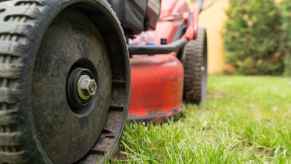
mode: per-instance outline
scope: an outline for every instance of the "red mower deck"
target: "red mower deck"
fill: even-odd
[[[183,84],[184,74],[183,66],[179,60],[175,56],[171,55],[156,55],[154,56],[136,56],[131,59],[132,75],[131,88],[132,92],[129,113],[129,119],[134,120],[141,120],[146,121],[150,120],[159,121],[172,116],[182,111]]]

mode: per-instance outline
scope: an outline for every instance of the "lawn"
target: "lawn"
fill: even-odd
[[[209,95],[208,102],[199,107],[194,105],[185,105],[183,116],[177,121],[171,121],[162,125],[127,124],[122,141],[122,150],[123,160],[113,161],[110,163],[127,163],[176,164],[213,163],[217,164],[234,163],[291,163],[291,79],[275,77],[264,77],[212,76],[209,80]]]

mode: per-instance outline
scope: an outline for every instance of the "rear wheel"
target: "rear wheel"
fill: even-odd
[[[208,73],[207,54],[208,56],[207,47],[207,37],[206,30],[201,28],[200,28],[198,32],[198,36],[196,40],[190,42],[185,46],[182,60],[184,67],[185,74],[184,81],[184,101],[192,103],[199,104],[205,100],[207,95],[207,87]]]
[[[107,48],[107,42],[103,35],[105,30],[100,28],[85,14],[77,7],[68,7],[58,14],[47,27],[38,27],[41,23],[37,16],[32,16],[28,14],[37,14],[41,16],[40,11],[46,11],[45,4],[54,2],[60,6],[51,4],[50,6],[63,7],[60,1],[48,1],[44,3],[37,1],[0,1],[0,91],[0,164],[71,164],[76,163],[89,164],[103,161],[113,153],[117,146],[126,117],[128,83],[119,76],[116,82],[116,74],[112,67],[113,63],[110,56],[112,51]],[[98,2],[103,11],[112,12],[103,1]],[[120,95],[123,101],[115,99]],[[45,30],[42,37],[41,30]]]

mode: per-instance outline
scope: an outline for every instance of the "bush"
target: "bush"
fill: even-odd
[[[281,20],[280,11],[272,0],[230,0],[230,7],[227,11],[228,21],[226,22],[224,34],[225,38],[225,46],[227,53],[227,62],[235,66],[238,72],[244,74],[269,74],[273,75],[282,74],[284,67],[283,56],[280,51],[281,31]]]
[[[291,76],[291,1],[289,0],[285,0],[281,3],[282,19],[283,21],[282,26],[283,32],[284,30],[282,46],[284,51],[285,57],[285,75],[290,76]]]

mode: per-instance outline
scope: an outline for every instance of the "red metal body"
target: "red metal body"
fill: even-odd
[[[177,113],[181,111],[183,91],[183,79],[184,75],[183,66],[175,56],[171,55],[163,56],[157,56],[147,56],[149,57],[139,56],[134,57],[131,61],[132,71],[132,83],[131,87],[132,91],[130,107],[129,114],[129,118],[133,120],[159,120],[170,117]]]
[[[183,65],[177,57],[177,53],[172,53],[167,55],[161,55],[157,54],[153,56],[146,55],[138,56],[133,55],[131,62],[131,71],[132,75],[131,88],[131,99],[129,111],[129,120],[150,120],[159,121],[170,117],[182,111],[183,97],[183,84],[184,74]],[[161,42],[171,43],[177,39],[186,38],[184,39],[191,40],[195,39],[198,27],[197,23],[198,13],[194,6],[192,9],[185,0],[162,0],[162,9],[160,18],[155,31],[148,31],[136,37],[136,39],[131,41],[131,44],[142,45],[155,45],[166,44]]]

